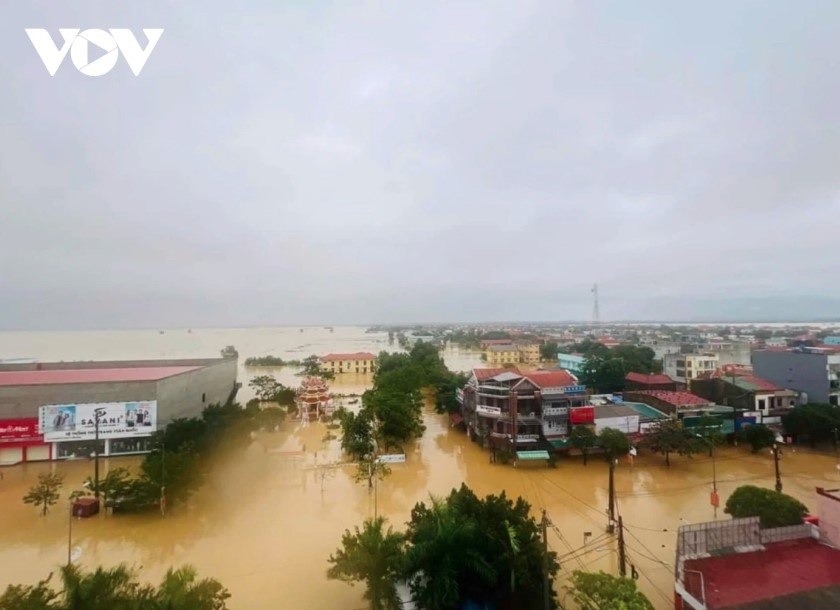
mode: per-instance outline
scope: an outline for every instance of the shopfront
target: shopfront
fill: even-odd
[[[101,456],[110,456],[149,452],[153,448],[150,442],[152,434],[157,431],[157,401],[136,402],[48,405],[39,408],[39,428],[47,441],[55,443],[54,455],[58,459],[88,458],[97,453]]]
[[[7,465],[35,461],[45,461],[52,459],[51,444],[44,442],[44,436],[38,431],[39,419],[35,417],[4,420],[0,420],[0,465]]]

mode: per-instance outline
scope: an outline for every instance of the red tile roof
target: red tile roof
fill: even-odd
[[[376,360],[376,356],[374,354],[366,352],[358,352],[354,353],[334,353],[328,354],[320,358],[321,361],[356,361],[354,360],[365,361]]]
[[[678,406],[701,406],[714,404],[713,402],[688,392],[678,391],[648,390],[635,390],[631,392],[634,394],[651,396],[671,405]]]
[[[146,367],[124,368],[48,370],[10,371],[0,371],[0,386],[73,384],[88,383],[122,382],[139,381],[156,381],[176,375],[199,369],[199,366],[169,366],[167,367]]]
[[[626,375],[625,380],[628,381],[642,384],[653,385],[670,385],[676,383],[668,375],[662,374],[643,374],[634,372],[630,372]]]
[[[786,542],[765,544],[765,550],[748,553],[739,553],[685,561],[685,569],[703,572],[707,607],[711,610],[720,610],[762,600],[767,600],[828,586],[840,584],[840,550],[823,545],[810,537]]]
[[[521,374],[517,368],[474,368],[472,371],[478,381],[483,381],[491,378],[504,372],[511,372],[517,374]]]
[[[566,370],[559,370],[555,371],[536,371],[524,373],[523,376],[536,385],[541,388],[554,387],[563,387],[567,386],[578,385],[577,379]]]

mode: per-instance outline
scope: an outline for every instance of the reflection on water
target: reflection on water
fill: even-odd
[[[84,550],[80,563],[88,566],[126,561],[138,567],[145,578],[157,581],[169,565],[190,562],[206,575],[220,578],[233,592],[234,607],[254,610],[295,607],[329,610],[364,608],[360,589],[325,580],[326,557],[336,548],[342,532],[373,515],[373,495],[365,484],[353,481],[354,466],[331,467],[326,475],[312,467],[341,461],[338,441],[322,441],[326,430],[322,424],[292,427],[258,439],[247,453],[218,472],[187,509],[167,516],[103,516],[73,522],[74,544]],[[488,455],[448,426],[446,418],[428,411],[425,416],[426,435],[407,449],[407,463],[392,465],[392,474],[377,485],[377,509],[399,527],[408,520],[412,506],[432,494],[441,495],[465,482],[481,495],[506,491],[510,496],[522,495],[532,503],[535,513],[545,507],[555,526],[549,537],[551,547],[561,555],[564,570],[591,569],[618,570],[614,540],[603,537],[607,499],[607,464],[595,458],[585,468],[577,458],[561,461],[557,470],[534,465],[518,468],[490,464]],[[640,586],[660,608],[668,608],[672,594],[675,531],[680,524],[713,519],[713,510],[709,505],[712,465],[709,457],[676,458],[669,469],[659,456],[640,456],[633,467],[622,461],[616,472],[619,508],[628,526],[628,556],[642,574]],[[68,489],[77,488],[93,468],[86,460],[53,464],[26,465],[5,469],[0,486],[0,586],[16,582],[33,582],[66,560],[67,513],[57,508],[43,519],[20,499],[42,470],[54,468],[67,474]],[[813,487],[838,483],[833,458],[800,452],[784,454],[782,469],[785,491],[814,506]],[[736,486],[748,482],[773,487],[773,457],[765,452],[753,455],[742,449],[726,449],[717,456],[718,485],[723,501]],[[269,450],[302,451],[307,450],[303,460]],[[109,461],[111,466],[137,464],[133,457]],[[584,546],[584,532],[592,532],[591,542],[580,552],[569,553]]]
[[[281,607],[321,610],[353,610],[364,607],[361,588],[326,580],[326,558],[334,551],[344,530],[373,515],[374,498],[366,484],[354,482],[354,465],[318,470],[313,467],[341,461],[338,441],[324,441],[325,427],[318,423],[306,426],[288,422],[279,433],[261,436],[245,454],[218,471],[188,509],[166,515],[99,517],[73,521],[73,544],[84,551],[79,563],[88,566],[126,562],[135,565],[143,578],[156,582],[170,565],[192,563],[204,575],[218,578],[232,591],[234,609],[271,610]],[[585,468],[578,459],[561,460],[556,470],[533,464],[519,468],[489,463],[489,456],[448,425],[447,417],[425,413],[426,434],[406,449],[407,463],[391,465],[392,474],[377,485],[377,509],[399,528],[408,520],[412,506],[432,494],[443,495],[464,481],[480,495],[505,491],[511,496],[523,495],[534,507],[535,516],[545,507],[554,525],[548,537],[552,549],[560,554],[563,570],[581,569],[618,571],[614,539],[605,537],[608,475],[606,463],[594,458]],[[7,333],[0,335],[1,357],[33,357],[45,359],[187,357],[214,356],[223,345],[235,344],[243,357],[270,354],[292,359],[332,351],[379,351],[387,346],[387,336],[365,335],[362,329],[307,329],[303,334],[293,329],[197,330],[193,332],[59,333]],[[690,459],[676,457],[668,469],[660,456],[640,456],[632,467],[623,461],[615,471],[619,507],[627,525],[628,556],[641,573],[640,586],[660,610],[673,607],[673,571],[675,532],[680,524],[713,519],[709,500],[713,464],[706,455]],[[59,505],[44,519],[20,500],[41,471],[54,469],[67,475],[64,497],[92,473],[92,462],[85,460],[52,464],[31,464],[2,469],[0,488],[0,588],[10,583],[34,583],[67,559],[67,512]],[[800,451],[785,453],[781,466],[785,491],[814,506],[814,486],[840,484],[833,458]],[[722,503],[736,486],[748,482],[772,488],[774,479],[772,456],[766,451],[752,456],[745,448],[720,450],[716,467]],[[446,350],[449,367],[467,369],[480,363],[477,354]],[[334,386],[335,391],[347,393],[365,389],[371,380],[353,377]],[[136,457],[102,461],[111,466],[137,467]],[[294,370],[284,369],[280,381],[295,383]],[[303,460],[272,451],[306,451]],[[585,532],[593,533],[584,548]]]

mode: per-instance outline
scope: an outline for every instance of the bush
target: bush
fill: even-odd
[[[809,511],[806,506],[791,496],[772,490],[749,485],[738,487],[726,501],[725,512],[735,518],[760,517],[761,528],[771,528],[802,524]]]

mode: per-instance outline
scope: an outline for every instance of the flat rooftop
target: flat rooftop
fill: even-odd
[[[783,542],[765,544],[765,550],[743,553],[738,553],[685,561],[685,569],[699,571],[704,575],[706,605],[709,610],[744,610],[748,609],[811,610],[834,609],[838,606],[814,605],[818,589],[821,595],[833,591],[829,597],[834,599],[835,587],[840,586],[840,550],[823,545],[813,538],[807,538]]]
[[[8,371],[0,371],[0,386],[22,386],[45,385],[97,383],[142,381],[156,381],[202,368],[198,366],[163,366],[159,367],[142,367],[120,368],[44,370]]]

